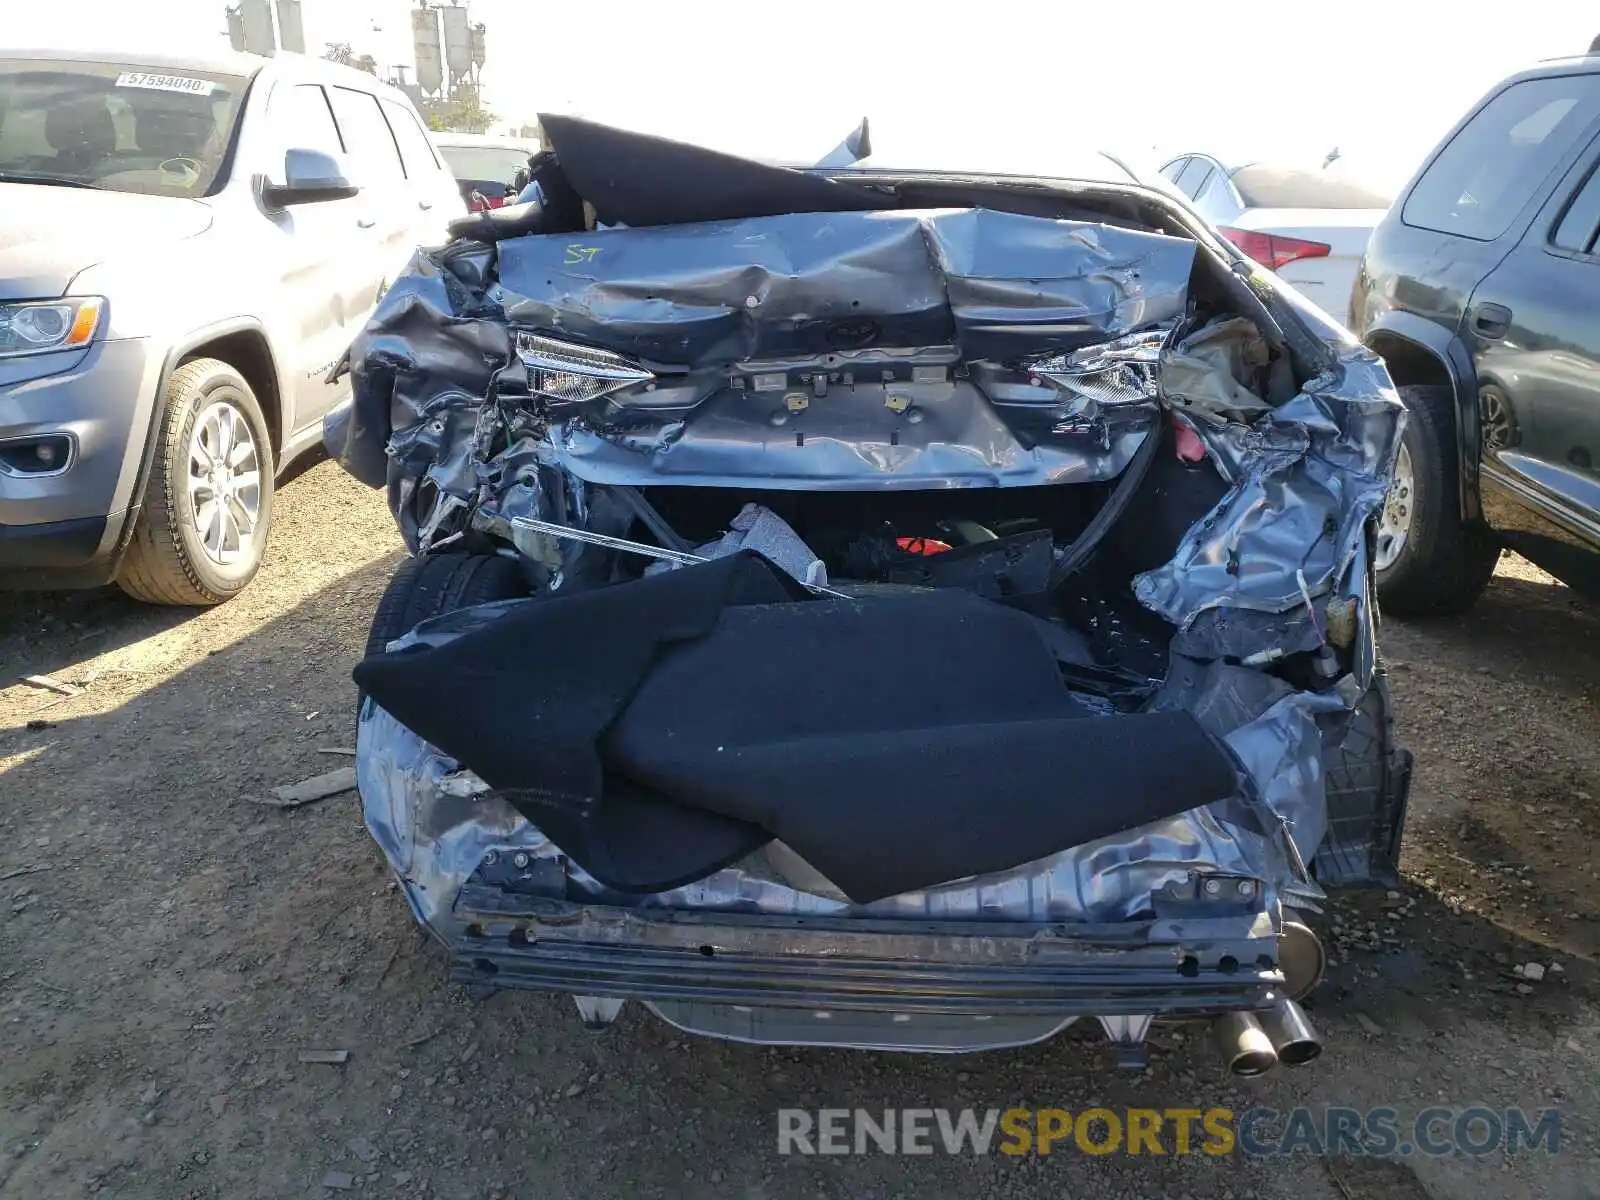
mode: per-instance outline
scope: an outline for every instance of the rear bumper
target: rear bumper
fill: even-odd
[[[1263,911],[1080,927],[1007,922],[925,922],[648,911],[524,898],[508,921],[503,896],[469,887],[457,912],[471,923],[450,948],[456,982],[644,1001],[670,1022],[693,1032],[755,1041],[928,1049],[981,1049],[1039,1040],[1079,1017],[1138,1018],[1265,1008],[1281,994],[1275,923]]]
[[[975,1015],[1039,1015],[1080,1016],[1201,1013],[1265,1007],[1280,977],[1275,972],[1225,973],[1214,968],[1185,978],[1172,958],[1125,953],[1117,962],[1088,946],[1033,964],[931,963],[894,959],[843,960],[821,955],[754,955],[597,944],[484,945],[472,939],[455,947],[452,977],[458,982],[647,1000],[675,1000],[765,1006]]]

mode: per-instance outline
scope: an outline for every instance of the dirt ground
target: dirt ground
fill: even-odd
[[[766,1049],[685,1038],[635,1008],[607,1033],[585,1032],[566,998],[508,992],[479,997],[446,983],[443,955],[419,937],[348,795],[288,813],[248,798],[349,761],[317,752],[353,744],[352,664],[400,546],[381,499],[321,461],[284,486],[267,566],[243,597],[206,613],[141,608],[112,591],[0,598],[0,792],[0,1197],[236,1198],[359,1195],[412,1198],[659,1196],[1324,1198],[1600,1196],[1600,980],[1600,611],[1525,563],[1508,557],[1482,603],[1460,620],[1384,629],[1403,737],[1417,754],[1403,893],[1340,897],[1321,924],[1337,962],[1312,1006],[1328,1050],[1315,1066],[1236,1081],[1194,1030],[1159,1029],[1149,1071],[1118,1072],[1095,1030],[1080,1026],[1039,1047],[953,1058]],[[776,1154],[776,1109],[799,1107],[1275,1107],[1298,1105],[1560,1107],[1564,1119],[1558,1155],[1418,1157],[1381,1166],[1355,1159],[1212,1157],[795,1157]],[[86,689],[70,699],[12,680],[43,672]],[[343,1066],[300,1063],[304,1049],[348,1050]],[[1517,974],[1529,962],[1546,968],[1537,982]]]

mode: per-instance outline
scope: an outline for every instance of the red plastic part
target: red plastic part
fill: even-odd
[[[1242,252],[1264,266],[1275,271],[1294,261],[1311,258],[1327,257],[1332,250],[1328,244],[1307,240],[1221,226],[1218,231]]]

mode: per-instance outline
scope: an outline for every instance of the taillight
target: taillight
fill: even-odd
[[[1329,244],[1255,231],[1220,226],[1219,232],[1244,254],[1270,269],[1276,270],[1296,260],[1325,257],[1331,253]]]

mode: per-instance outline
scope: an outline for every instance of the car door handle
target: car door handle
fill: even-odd
[[[371,217],[361,217],[356,220],[356,224],[358,228],[366,229],[374,227],[377,223],[375,218]]]
[[[1512,320],[1512,311],[1503,305],[1492,303],[1484,303],[1475,307],[1472,312],[1472,330],[1480,336],[1492,339],[1503,337],[1509,330]]]
[[[418,201],[418,208],[424,211],[430,211],[435,205],[430,201],[424,199]]]

